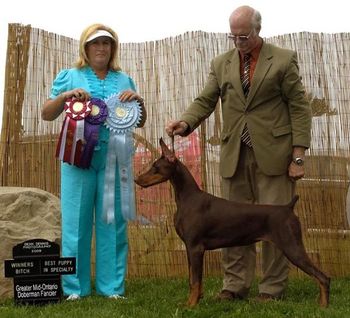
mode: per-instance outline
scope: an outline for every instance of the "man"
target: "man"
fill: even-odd
[[[229,37],[234,41],[236,48],[213,59],[208,80],[203,90],[184,113],[179,120],[169,122],[165,128],[169,136],[176,135],[187,136],[205,119],[213,112],[220,97],[222,106],[223,129],[221,136],[220,171],[222,179],[222,196],[228,200],[257,204],[287,204],[294,194],[295,181],[304,176],[304,162],[305,150],[310,146],[311,120],[310,106],[305,98],[305,92],[299,74],[296,52],[280,48],[264,42],[259,35],[261,28],[261,16],[259,12],[248,6],[237,7],[229,19],[231,33]],[[223,288],[218,298],[232,300],[246,298],[254,278],[256,255],[255,245],[223,249],[223,265],[224,271]],[[259,300],[280,299],[285,291],[288,279],[289,265],[283,254],[270,243],[262,242],[262,268],[263,276],[259,284]]]

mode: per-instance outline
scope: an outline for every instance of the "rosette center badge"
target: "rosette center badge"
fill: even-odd
[[[123,118],[127,116],[127,111],[126,109],[121,107],[117,107],[116,110],[116,117],[121,118]]]
[[[95,116],[99,115],[100,111],[100,109],[97,105],[93,105],[92,107],[91,114],[90,112],[91,116]]]
[[[136,128],[140,121],[141,115],[141,109],[139,105],[136,101],[125,102],[121,102],[119,98],[119,94],[113,94],[105,100],[108,110],[108,116],[105,123],[108,128],[113,131],[119,134],[123,134]]]
[[[80,120],[84,119],[90,114],[91,110],[91,106],[92,106],[90,101],[84,102],[82,102],[76,99],[72,98],[67,100],[64,106],[65,111],[67,116],[75,120]]]
[[[73,109],[75,113],[81,113],[84,108],[84,104],[81,102],[75,102],[73,105]]]

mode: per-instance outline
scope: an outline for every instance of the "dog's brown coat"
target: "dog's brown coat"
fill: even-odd
[[[143,187],[148,187],[169,180],[174,188],[177,211],[174,217],[176,232],[183,241],[186,247],[189,269],[190,293],[188,301],[189,306],[197,305],[202,294],[203,257],[205,250],[209,250],[226,247],[248,245],[261,240],[273,242],[293,264],[315,279],[319,283],[320,293],[319,306],[328,307],[329,300],[330,279],[313,264],[307,254],[302,241],[301,225],[298,218],[292,210],[299,196],[295,196],[289,204],[284,206],[270,205],[260,205],[246,204],[229,201],[212,195],[201,190],[188,170],[175,156],[174,152],[170,151],[161,138],[160,143],[162,150],[162,156],[154,162],[150,169],[136,178],[134,182]]]

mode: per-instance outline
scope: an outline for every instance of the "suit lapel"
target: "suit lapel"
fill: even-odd
[[[231,56],[226,62],[226,69],[227,75],[231,82],[234,90],[236,91],[243,104],[247,103],[243,92],[240,76],[240,62],[238,50],[234,49],[236,50],[233,50],[233,54]]]
[[[273,55],[271,51],[271,46],[268,44],[264,42],[260,52],[257,64],[255,70],[251,85],[250,90],[247,101],[247,107],[249,107],[253,100],[266,75],[268,72],[272,64],[272,59]]]

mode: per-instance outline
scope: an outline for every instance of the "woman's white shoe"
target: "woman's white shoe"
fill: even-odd
[[[72,294],[68,296],[66,300],[70,301],[79,300],[81,297],[77,294]]]
[[[126,300],[127,298],[123,296],[116,294],[112,295],[110,295],[109,298],[117,300]]]

